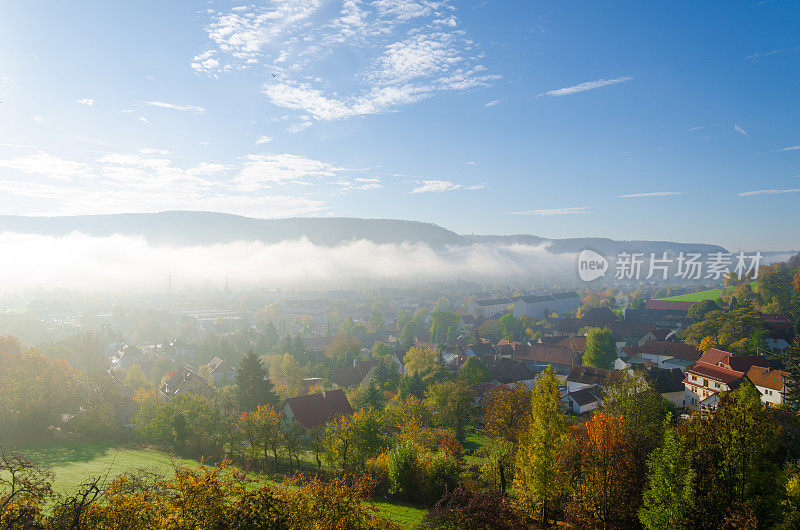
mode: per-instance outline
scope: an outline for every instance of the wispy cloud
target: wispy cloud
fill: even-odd
[[[138,150],[140,153],[150,155],[154,154],[164,156],[168,156],[172,154],[169,150],[152,148],[142,148]]]
[[[640,193],[620,195],[617,197],[622,198],[638,198],[659,197],[666,196],[683,195],[683,192],[671,192],[654,192]]]
[[[794,145],[796,146],[791,146],[783,148],[772,150],[772,152],[780,152],[789,151],[800,150],[800,145]]]
[[[76,101],[77,103],[89,106],[93,106],[94,102],[94,99],[88,98],[84,98],[82,99],[77,99]]]
[[[795,188],[793,189],[766,189],[743,192],[736,194],[739,196],[749,196],[762,195],[781,194],[796,193],[800,192],[800,188]]]
[[[526,210],[526,211],[509,212],[516,215],[541,216],[570,215],[588,213],[590,207],[569,207],[567,208],[545,209]]]
[[[540,95],[554,96],[555,97],[575,94],[603,87],[615,84],[623,83],[631,80],[634,78],[626,76],[612,79],[600,79],[583,83],[576,85],[554,90],[551,90]]]
[[[460,190],[471,191],[483,189],[487,186],[484,184],[466,186],[454,183],[448,180],[433,180],[423,180],[410,192],[414,194],[433,192],[440,192]]]
[[[338,12],[325,8],[322,1],[269,0],[262,6],[240,6],[227,11],[211,11],[207,32],[214,47],[195,56],[191,64],[196,71],[215,76],[232,69],[248,69],[259,63],[269,67],[268,82],[262,85],[262,93],[274,105],[300,112],[314,120],[327,121],[391,112],[441,93],[462,91],[487,85],[500,77],[486,72],[479,47],[459,26],[454,7],[448,0],[380,0],[369,2],[346,0]],[[330,72],[330,59],[344,54],[357,58]]]
[[[260,145],[261,144],[265,144],[273,141],[273,138],[268,136],[258,136],[255,143]]]
[[[778,55],[782,55],[793,52],[799,48],[797,46],[792,48],[788,48],[776,49],[765,52],[761,52],[755,53],[744,58],[747,60],[755,60],[772,56]]]
[[[734,131],[741,135],[748,137],[749,135],[742,127],[737,124],[734,124],[733,129],[734,127]]]
[[[492,100],[484,104],[484,107],[492,107],[497,105],[503,101],[503,100],[498,99],[496,100]]]
[[[152,106],[169,109],[183,111],[192,111],[200,113],[204,113],[206,109],[202,106],[190,105],[186,105],[174,104],[165,102],[157,101],[146,101],[146,103]]]

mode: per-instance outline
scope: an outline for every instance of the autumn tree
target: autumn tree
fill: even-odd
[[[469,389],[459,382],[453,381],[443,381],[433,385],[427,390],[426,398],[429,406],[440,426],[452,429],[457,440],[463,441],[465,437],[467,424],[471,416],[472,400],[472,394]]]
[[[551,515],[563,502],[568,490],[567,477],[561,461],[567,436],[566,420],[560,406],[559,382],[553,370],[549,367],[537,377],[530,401],[531,405],[529,427],[520,437],[515,469],[514,490],[521,508],[535,514],[542,524],[548,525]]]
[[[412,376],[418,374],[423,375],[427,372],[435,372],[441,368],[441,355],[438,348],[420,347],[413,347],[408,350],[404,357],[405,369],[406,374]]]
[[[278,468],[278,450],[281,444],[283,434],[282,421],[280,416],[271,405],[259,405],[255,411],[243,412],[239,419],[237,427],[252,448],[259,448],[263,450],[265,462],[268,461],[268,451],[271,450],[273,454],[273,468],[276,472]]]
[[[490,436],[500,438],[512,444],[517,445],[520,434],[527,431],[531,412],[531,393],[525,385],[519,383],[510,387],[499,385],[493,387],[484,407],[483,423],[486,431]]]
[[[501,337],[509,341],[513,341],[522,342],[526,340],[525,327],[520,320],[513,315],[514,314],[507,313],[500,318],[499,325]]]
[[[44,502],[53,496],[51,485],[53,480],[53,473],[42,467],[36,462],[14,450],[7,450],[0,446],[0,528],[33,528],[38,526]]]
[[[583,357],[583,365],[597,368],[610,369],[617,355],[614,336],[611,330],[607,328],[588,328],[586,335],[586,347]]]

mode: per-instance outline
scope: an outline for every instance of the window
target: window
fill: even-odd
[[[703,386],[705,387],[709,386],[708,381],[707,379],[703,379]]]

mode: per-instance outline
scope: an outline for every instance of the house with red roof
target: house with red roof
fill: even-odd
[[[353,410],[342,389],[338,389],[286,399],[282,409],[287,422],[296,422],[305,429],[322,426],[345,415],[353,414]]]
[[[718,402],[720,393],[734,390],[744,381],[749,381],[747,374],[754,366],[769,370],[771,368],[767,359],[762,356],[738,356],[722,350],[711,348],[702,355],[695,364],[687,369],[684,381],[685,389],[685,402],[687,407],[704,409],[715,408]]]

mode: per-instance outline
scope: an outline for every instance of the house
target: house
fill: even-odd
[[[141,367],[145,362],[144,354],[140,349],[134,346],[123,345],[115,354],[110,357],[111,370],[116,373],[127,370],[130,366],[137,365]]]
[[[611,381],[611,371],[603,369],[580,365],[573,367],[566,379],[568,392],[572,393],[577,390],[594,386],[607,387]]]
[[[793,327],[792,320],[784,315],[778,314],[762,314],[761,317],[770,330],[769,336],[773,338],[782,338],[787,340],[791,339]]]
[[[527,316],[534,317],[546,317],[554,313],[560,315],[577,311],[580,306],[580,299],[577,293],[573,292],[554,293],[556,294],[532,295],[513,297],[513,313],[515,317]]]
[[[671,300],[648,300],[640,313],[640,318],[645,321],[654,323],[657,327],[683,327],[689,322],[688,311],[694,306],[696,302]]]
[[[511,299],[507,298],[499,298],[497,299],[473,301],[469,306],[469,313],[477,317],[489,318],[499,314],[505,313],[513,303]]]
[[[685,408],[685,402],[684,372],[677,368],[669,369],[654,367],[645,370],[645,374],[649,380],[653,383],[654,388],[666,399],[675,405],[676,408]]]
[[[676,334],[673,330],[666,328],[655,328],[647,331],[638,341],[638,345],[642,346],[649,341],[676,342],[677,338]]]
[[[334,384],[334,388],[347,388],[361,384],[368,372],[376,367],[378,363],[376,360],[359,361],[353,360],[353,366],[334,368],[332,371],[332,380]]]
[[[512,359],[524,362],[535,375],[544,370],[549,364],[557,375],[566,376],[577,362],[578,356],[572,349],[562,346],[540,344],[520,345],[514,351]]]
[[[763,368],[771,368],[768,360],[761,356],[736,356],[732,353],[717,349],[712,347],[702,355],[695,364],[687,369],[684,381],[685,389],[685,407],[700,408],[714,408],[718,402],[718,393],[734,390],[747,378],[746,374],[754,366],[759,366]]]
[[[568,393],[567,398],[569,406],[574,413],[581,414],[597,409],[600,405],[602,401],[602,388],[596,385],[582,388]]]
[[[209,382],[197,373],[188,367],[184,366],[179,369],[168,372],[162,384],[159,388],[159,392],[163,398],[170,399],[179,395],[201,395],[210,397],[214,391]]]
[[[214,357],[206,366],[208,367],[209,373],[213,379],[215,385],[221,385],[233,383],[236,377],[236,369],[218,357]]]
[[[768,405],[780,405],[784,403],[786,391],[786,382],[790,377],[790,373],[779,370],[774,370],[760,366],[751,366],[746,375],[748,379],[755,387],[761,396],[761,401]]]
[[[694,364],[693,362],[688,360],[675,357],[675,358],[668,359],[662,362],[661,367],[668,369],[676,368],[680,370],[685,373],[688,368]]]
[[[639,350],[639,354],[641,357],[653,360],[661,368],[664,362],[670,359],[675,358],[681,359],[692,362],[696,362],[700,357],[701,353],[695,346],[681,342],[672,342],[656,340],[650,340],[643,345]]]
[[[282,409],[287,422],[296,422],[305,429],[310,429],[324,425],[331,421],[354,412],[342,389],[338,389],[286,399]]]
[[[585,311],[583,315],[580,319],[583,326],[600,327],[610,327],[618,321],[617,315],[608,307],[601,307],[599,308],[591,308]]]
[[[585,351],[586,347],[586,336],[575,336],[573,337],[566,337],[558,338],[557,343],[556,341],[554,345],[568,348],[574,352],[578,356],[582,356]]]
[[[535,374],[528,368],[524,362],[519,361],[508,358],[501,358],[487,366],[490,381],[499,384],[522,383],[530,387],[533,383],[535,379]]]

